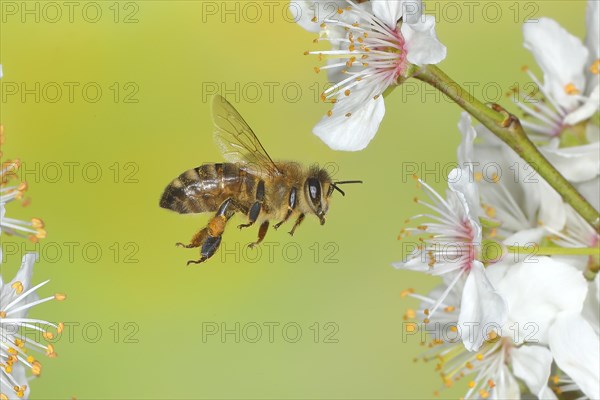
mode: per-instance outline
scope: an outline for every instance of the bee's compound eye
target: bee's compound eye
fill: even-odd
[[[321,194],[321,190],[320,183],[317,179],[313,178],[309,178],[307,182],[308,185],[309,195],[313,203],[317,204],[320,202]]]

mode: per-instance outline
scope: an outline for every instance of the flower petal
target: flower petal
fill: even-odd
[[[499,367],[500,370],[497,375],[497,381],[495,382],[496,386],[493,391],[493,399],[496,400],[517,399],[521,398],[519,385],[515,378],[508,368],[504,363],[503,365]]]
[[[346,7],[348,4],[346,1],[336,0],[317,1],[313,0],[292,0],[289,4],[289,11],[295,22],[299,24],[301,27],[310,32],[320,32],[321,28],[320,26],[326,18],[330,18],[337,15],[337,9]]]
[[[472,236],[475,243],[480,243],[482,230],[479,220],[480,214],[480,201],[478,187],[474,179],[472,170],[469,168],[454,168],[450,173],[448,177],[448,184],[449,188],[459,199],[461,204],[464,208],[465,213],[475,231]]]
[[[586,12],[586,25],[587,27],[586,44],[591,56],[592,62],[600,57],[600,3],[596,0],[588,0]]]
[[[600,152],[600,142],[597,142],[584,145],[563,148],[559,148],[558,140],[552,140],[549,144],[540,148],[540,150],[544,155],[566,179],[572,182],[582,182],[592,179],[600,174],[600,159],[598,155]]]
[[[539,399],[557,399],[548,386],[548,381],[551,374],[552,359],[552,354],[546,347],[533,345],[524,345],[520,347],[514,348],[511,352],[512,368],[515,376],[523,380],[531,392]]]
[[[468,351],[475,351],[479,349],[484,341],[494,328],[499,332],[506,319],[507,307],[504,299],[496,290],[491,282],[487,277],[483,265],[478,261],[474,261],[470,272],[465,284],[460,306],[461,307],[458,324],[461,328],[463,343]]]
[[[425,15],[414,23],[404,23],[401,28],[401,32],[406,41],[405,46],[407,53],[407,60],[412,63],[417,65],[436,64],[445,59],[447,51],[446,47],[438,39],[435,30],[435,18],[431,15]]]
[[[506,333],[512,335],[512,340],[518,344],[523,342],[548,343],[548,332],[557,314],[564,311],[575,312],[580,312],[587,294],[587,283],[581,272],[572,266],[549,257],[528,257],[527,259],[510,267],[505,275],[497,284],[499,293],[503,295],[508,304],[508,321],[505,329]]]
[[[564,123],[570,125],[574,125],[589,118],[599,110],[600,106],[600,86],[595,85],[590,94],[588,99],[579,107],[572,112],[567,115],[564,119]]]
[[[458,162],[460,166],[470,166],[474,159],[474,141],[477,136],[477,133],[471,122],[471,116],[466,112],[462,112],[458,125],[459,130],[461,133],[462,139],[457,151]]]
[[[555,21],[548,18],[539,18],[537,23],[530,22],[523,24],[524,42],[524,47],[531,51],[537,63],[544,73],[544,87],[559,104],[568,110],[570,110],[579,104],[578,98],[567,93],[566,89],[567,85],[572,85],[582,93],[585,89],[585,79],[584,72],[589,53],[586,47],[582,44],[580,39],[570,34]]]
[[[404,23],[413,23],[419,20],[422,14],[422,1],[418,0],[401,0],[397,1],[376,1],[372,2],[372,6],[373,14],[384,22],[389,28],[395,28],[399,19],[402,18]]]
[[[353,100],[352,96],[336,103],[332,111],[332,116],[325,116],[321,120],[313,129],[313,133],[323,140],[332,150],[355,151],[364,149],[374,137],[382,120],[385,113],[385,106],[382,96],[377,97],[377,100],[370,97],[361,101],[359,94],[356,91],[353,95],[357,100],[353,106],[349,108],[345,103]],[[348,118],[346,112],[352,113]]]
[[[549,345],[558,367],[568,375],[579,387],[586,396],[591,399],[600,399],[600,363],[599,338],[589,323],[578,313],[566,312],[558,316],[549,333]]]

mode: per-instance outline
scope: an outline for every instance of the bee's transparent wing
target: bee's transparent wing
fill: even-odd
[[[212,104],[212,116],[215,129],[214,134],[215,141],[227,161],[240,164],[242,168],[254,174],[261,176],[267,175],[274,176],[282,174],[264,148],[252,130],[242,117],[226,99],[219,95],[215,95]]]

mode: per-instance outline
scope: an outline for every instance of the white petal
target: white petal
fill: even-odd
[[[553,140],[547,145],[540,148],[540,150],[544,155],[566,179],[572,182],[583,182],[592,179],[600,174],[600,157],[597,156],[600,152],[600,142],[592,143],[584,145],[562,148],[558,148],[558,140]]]
[[[351,109],[351,117],[346,117],[344,113],[339,112],[340,108],[347,109],[347,105],[342,103],[353,100],[351,95],[350,97],[337,102],[334,107],[332,117],[326,116],[313,128],[313,133],[323,140],[332,150],[355,151],[364,149],[374,137],[382,120],[385,113],[385,108],[382,96],[380,96],[376,99],[369,98],[363,103],[359,102]],[[353,95],[358,94],[356,91]]]
[[[430,15],[425,15],[416,22],[412,24],[404,23],[401,28],[401,32],[406,41],[405,46],[407,50],[407,58],[409,62],[418,65],[436,64],[440,62],[446,57],[447,49],[438,39],[435,30],[435,18]]]
[[[539,206],[538,219],[542,225],[558,231],[562,230],[566,221],[566,207],[559,193],[548,184],[546,180],[538,176],[539,182],[535,186],[540,192],[539,198],[541,199]]]
[[[600,274],[597,274],[595,280],[589,283],[588,295],[584,303],[582,314],[584,318],[588,321],[596,333],[596,334],[600,334]]]
[[[521,247],[530,246],[533,244],[539,244],[544,235],[548,232],[543,228],[541,227],[539,228],[533,228],[529,229],[521,230],[506,238],[503,243],[509,246],[519,246]],[[510,254],[506,257],[512,257]]]
[[[290,15],[301,27],[310,32],[320,32],[320,25],[325,19],[334,17],[338,18],[337,9],[346,7],[349,4],[345,1],[333,0],[320,1],[292,0],[289,4],[289,9]],[[316,22],[313,22],[313,18],[316,18]]]
[[[552,354],[546,347],[533,345],[524,345],[518,348],[514,348],[511,352],[512,367],[514,375],[523,380],[526,384],[530,391],[540,399],[555,399],[556,397],[548,386],[548,381],[551,374]]]
[[[450,190],[460,199],[460,203],[464,208],[465,213],[468,217],[471,225],[475,230],[473,234],[473,242],[477,243],[481,243],[481,235],[482,229],[479,222],[480,212],[480,201],[478,187],[476,183],[471,169],[467,168],[454,168],[450,173],[448,177],[448,185]]]
[[[496,386],[493,391],[492,394],[494,400],[520,399],[521,397],[519,385],[512,373],[509,371],[507,366],[504,363],[500,368],[496,375],[496,380],[495,382]]]
[[[572,112],[567,115],[564,119],[564,123],[570,125],[574,125],[589,118],[599,110],[600,106],[600,86],[596,85],[590,94],[588,99],[580,106]]]
[[[500,331],[501,327],[505,323],[507,308],[505,301],[502,297],[496,290],[491,282],[487,277],[483,265],[478,261],[474,261],[470,272],[465,284],[460,306],[461,308],[458,323],[461,329],[463,343],[468,351],[475,351],[480,348],[487,335],[494,331]]]
[[[419,20],[422,14],[422,1],[418,0],[395,0],[391,1],[376,1],[372,2],[372,6],[373,14],[383,21],[389,28],[395,28],[399,19],[402,18],[404,23],[412,23]]]
[[[586,44],[590,52],[592,62],[600,57],[600,3],[596,0],[588,0],[587,4],[586,17],[587,32],[586,37]]]
[[[586,47],[581,43],[580,39],[570,34],[555,21],[548,18],[539,18],[537,23],[531,22],[523,24],[524,42],[524,47],[531,51],[536,61],[544,73],[544,87],[559,104],[569,110],[577,106],[579,100],[565,91],[566,85],[571,84],[583,93],[585,89],[585,79],[584,72],[589,53]]]
[[[471,122],[471,116],[466,112],[462,112],[458,126],[462,139],[459,145],[457,153],[458,162],[461,167],[470,165],[474,160],[474,141],[477,136],[477,133]]]
[[[20,282],[23,286],[24,290],[30,289],[31,285],[31,276],[32,278],[34,264],[37,260],[37,254],[33,253],[28,253],[23,256],[21,265],[15,277],[6,285],[11,286],[16,282]]]
[[[596,177],[589,180],[575,185],[576,188],[584,197],[596,210],[600,210],[600,177]]]
[[[586,396],[591,399],[600,399],[600,363],[599,338],[587,321],[578,313],[562,313],[557,318],[550,331],[549,338],[549,345],[558,367],[568,375],[579,387]]]
[[[508,304],[508,320],[506,325],[503,329],[503,334],[510,336],[515,343],[529,342],[538,343],[547,343],[548,337],[548,331],[557,314],[564,311],[581,312],[587,292],[587,283],[581,272],[574,267],[565,263],[557,261],[549,257],[528,257],[527,259],[510,267],[501,281],[497,283],[498,290],[504,297]]]

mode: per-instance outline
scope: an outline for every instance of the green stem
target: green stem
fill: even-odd
[[[437,67],[433,65],[428,65],[419,69],[414,76],[438,89],[449,97],[486,127],[515,151],[518,155],[535,169],[562,197],[564,201],[572,206],[597,232],[600,232],[600,215],[594,208],[553,166],[541,153],[528,137],[517,118],[495,105],[491,108],[474,97]]]
[[[528,255],[532,254],[542,256],[560,255],[579,256],[596,256],[600,254],[600,248],[574,248],[552,247],[543,247],[531,246],[527,247],[513,246],[507,246],[508,253]]]

